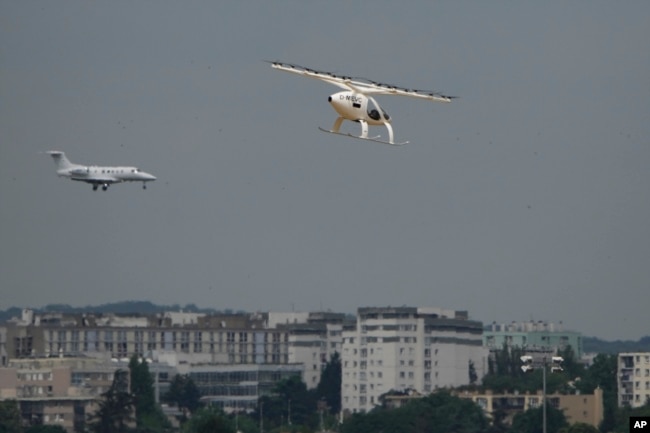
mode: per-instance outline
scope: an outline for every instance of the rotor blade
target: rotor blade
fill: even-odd
[[[338,76],[332,73],[318,71],[291,64],[279,62],[269,62],[274,69],[276,69],[316,79],[329,83],[343,89],[357,91],[359,90],[347,85],[350,77]]]
[[[273,68],[321,80],[342,88],[354,91],[363,94],[380,94],[406,96],[424,99],[439,102],[449,102],[457,97],[445,95],[439,92],[418,90],[405,88],[389,84],[382,83],[364,78],[339,75],[329,72],[316,70],[293,64],[285,63],[277,61],[268,61]]]

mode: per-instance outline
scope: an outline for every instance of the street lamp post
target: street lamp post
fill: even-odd
[[[288,399],[288,425],[291,426],[291,399]]]
[[[545,355],[540,360],[536,361],[531,355],[525,355],[520,357],[523,364],[521,367],[524,372],[528,372],[540,367],[542,368],[543,384],[543,394],[542,396],[543,400],[542,404],[543,424],[543,433],[547,433],[547,422],[546,399],[546,380],[547,358]],[[559,356],[552,356],[551,359],[552,363],[551,372],[562,371],[561,363],[563,362],[563,358]]]
[[[260,421],[259,419],[260,426],[259,431],[260,429],[260,433],[262,433],[264,432],[263,427],[263,403],[261,400],[259,404],[260,412]]]
[[[234,401],[235,405],[235,419],[236,429],[236,433],[239,433],[238,422],[238,401],[236,400]]]
[[[542,369],[543,381],[543,433],[547,433],[547,422],[546,415],[547,417],[546,404],[546,361],[545,363],[546,357],[542,358],[544,360]]]

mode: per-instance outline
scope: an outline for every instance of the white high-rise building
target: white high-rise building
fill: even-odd
[[[489,351],[482,346],[482,332],[483,326],[481,322],[468,320],[467,312],[432,308],[402,307],[382,307],[378,308],[358,308],[356,326],[343,329],[342,360],[342,410],[347,413],[367,412],[380,403],[380,396],[390,391],[414,391],[425,395],[438,388],[470,384],[470,369],[476,373],[476,380],[480,380],[485,373]]]
[[[650,352],[637,352],[633,353],[618,353],[618,372],[617,376],[618,380],[618,402],[619,406],[628,405],[633,408],[640,407],[646,404],[650,399]]]

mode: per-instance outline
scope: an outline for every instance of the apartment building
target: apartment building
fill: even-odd
[[[38,358],[11,359],[6,367],[0,368],[0,400],[12,399],[18,401],[23,422],[27,426],[44,424],[61,426],[71,433],[83,430],[88,416],[96,410],[96,404],[102,393],[108,390],[112,383],[114,374],[118,367],[109,359],[101,359],[82,357],[50,357]]]
[[[633,408],[640,407],[650,402],[650,352],[636,352],[634,353],[619,353],[617,366],[618,390],[618,402],[619,406],[629,406]]]
[[[358,308],[356,324],[344,326],[342,349],[342,408],[344,413],[367,412],[380,403],[380,396],[390,391],[413,391],[426,394],[438,388],[451,387],[470,384],[470,368],[474,371],[478,380],[486,373],[488,352],[482,345],[482,323],[468,319],[467,312],[432,308],[400,307],[381,307],[377,308]]]
[[[498,350],[505,346],[522,348],[530,352],[547,352],[556,353],[570,346],[574,352],[576,359],[581,359],[583,354],[582,336],[579,332],[565,330],[562,322],[557,323],[540,321],[532,321],[526,322],[512,322],[508,324],[499,324],[495,322],[485,328],[483,334],[483,345],[491,350]]]

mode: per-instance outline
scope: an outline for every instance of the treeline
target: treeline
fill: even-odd
[[[57,313],[80,314],[84,313],[107,314],[111,313],[118,314],[153,314],[171,311],[172,312],[211,313],[217,313],[230,314],[242,312],[229,309],[219,310],[208,308],[200,308],[193,304],[179,305],[181,304],[163,305],[158,305],[148,301],[121,301],[123,302],[110,303],[93,306],[74,307],[66,304],[49,304],[43,307],[35,308],[31,308],[36,314],[50,312]],[[12,318],[16,317],[20,318],[22,313],[22,309],[17,307],[12,307],[6,310],[0,310],[0,323],[3,323]]]
[[[626,340],[607,341],[594,337],[583,337],[583,353],[616,354],[626,352],[650,352],[650,336],[641,337],[638,341]]]

